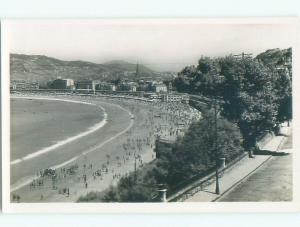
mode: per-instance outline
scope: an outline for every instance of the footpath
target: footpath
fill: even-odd
[[[261,155],[257,155],[253,158],[246,157],[242,159],[231,168],[227,170],[219,177],[220,193],[219,195],[215,193],[215,181],[203,188],[199,191],[191,194],[187,193],[182,197],[181,201],[190,202],[209,202],[218,200],[223,195],[227,192],[232,189],[236,186],[243,180],[251,175],[258,169],[266,163],[272,157],[271,152],[277,152],[288,137],[287,136],[291,134],[292,127],[291,124],[288,128],[287,124],[283,124],[281,127],[279,136],[275,136],[266,143],[261,149],[265,151],[269,151],[270,154]]]

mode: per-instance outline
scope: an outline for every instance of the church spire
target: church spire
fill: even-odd
[[[136,68],[136,79],[140,78],[139,77],[139,63],[137,61]]]

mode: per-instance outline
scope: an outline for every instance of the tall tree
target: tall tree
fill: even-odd
[[[222,71],[226,80],[225,80],[223,96],[225,103],[223,111],[223,115],[232,120],[238,123],[245,139],[245,144],[247,148],[249,148],[255,145],[255,141],[259,134],[265,130],[272,130],[276,124],[278,104],[276,101],[276,94],[274,93],[272,81],[272,73],[269,68],[266,67],[261,63],[251,58],[246,58],[244,59],[227,59],[227,62],[223,62],[222,67],[226,68]],[[226,70],[228,60],[231,66],[230,70]]]
[[[291,118],[291,70],[288,70],[289,73],[278,70],[279,66],[285,62],[289,62],[291,57],[290,52],[292,50],[283,51],[284,55],[277,50],[273,51],[269,51],[259,57],[255,58],[243,56],[241,57],[235,57],[231,55],[223,58],[216,58],[214,59],[203,57],[199,60],[197,67],[189,67],[193,70],[183,70],[178,76],[177,81],[185,81],[188,77],[188,83],[184,83],[184,88],[185,92],[196,93],[209,97],[214,96],[220,96],[224,101],[222,115],[231,121],[236,122],[241,129],[244,139],[246,148],[250,148],[254,146],[257,137],[265,130],[275,130],[277,125],[284,120]]]
[[[215,121],[213,112],[209,111],[205,117],[201,120],[192,124],[189,128],[184,137],[177,142],[175,147],[172,151],[171,159],[169,159],[170,164],[168,171],[168,179],[172,184],[179,179],[187,179],[202,172],[207,170],[215,165],[216,158],[225,157],[228,161],[235,157],[243,151],[241,144],[242,142],[242,137],[237,125],[232,123],[221,117],[218,117],[217,122],[218,145],[217,154],[216,153]]]

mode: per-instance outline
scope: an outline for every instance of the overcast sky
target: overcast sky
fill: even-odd
[[[20,21],[10,21],[7,25],[10,43],[9,45],[10,53],[36,54],[49,56],[64,60],[81,60],[101,63],[112,60],[124,60],[134,63],[139,62],[157,70],[179,70],[186,65],[196,64],[201,55],[214,57],[219,56],[224,56],[232,53],[237,54],[244,52],[257,54],[271,48],[285,48],[292,47],[295,35],[293,26],[285,23],[277,24],[209,24],[185,23],[181,24],[171,23],[154,23],[140,22],[136,24],[133,23],[107,22],[92,20],[73,21],[51,20],[32,21],[28,20]]]

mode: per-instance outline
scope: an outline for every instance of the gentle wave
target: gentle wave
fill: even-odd
[[[64,162],[48,168],[57,169],[67,165],[75,161],[81,157],[98,149],[102,147],[106,144],[120,136],[130,130],[134,123],[134,120],[132,119],[131,118],[129,126],[120,132],[103,142],[72,158]],[[11,185],[11,190],[9,191],[13,192],[29,184],[34,180],[38,179],[38,177],[36,176],[33,176],[29,177],[23,178],[16,182],[15,184]],[[104,103],[107,104],[117,107],[123,110],[128,113],[130,117],[133,117],[134,116],[131,112],[124,108],[118,105],[110,103]]]
[[[103,112],[104,118],[98,123],[91,127],[86,131],[61,141],[58,141],[57,143],[50,146],[37,151],[27,155],[19,159],[14,160],[9,163],[12,165],[18,164],[22,162],[39,156],[52,151],[64,145],[74,141],[78,139],[88,135],[98,130],[104,126],[107,122],[107,114],[102,106],[98,106]],[[34,97],[15,97],[13,98],[33,99],[39,99],[55,101],[60,101],[76,103],[97,106],[96,104],[80,101],[71,100],[63,99],[50,98]]]

